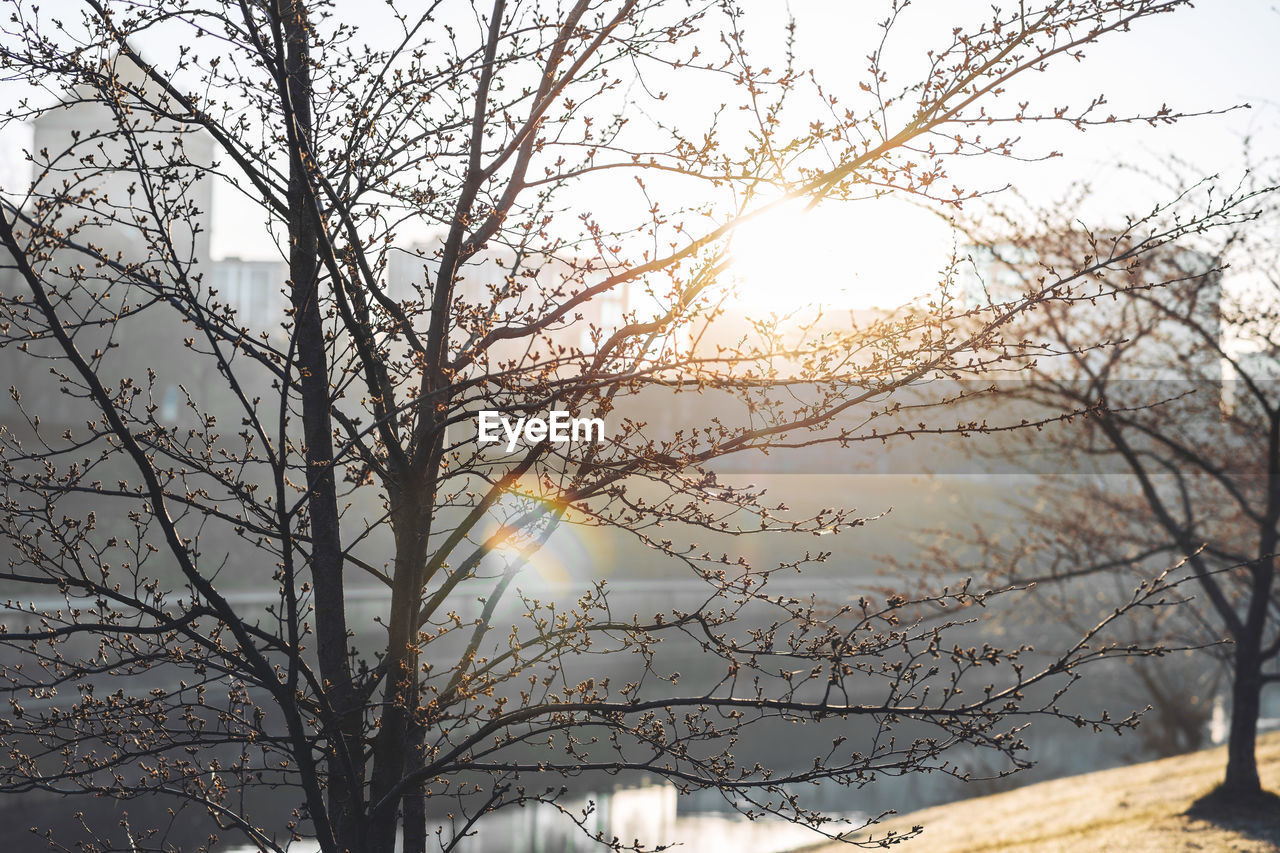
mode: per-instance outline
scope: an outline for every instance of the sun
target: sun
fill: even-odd
[[[744,309],[780,313],[809,308],[838,309],[892,308],[936,289],[955,243],[950,227],[939,217],[916,206],[885,198],[839,205],[829,204],[806,210],[804,201],[787,202],[741,225],[732,235],[728,284]]]

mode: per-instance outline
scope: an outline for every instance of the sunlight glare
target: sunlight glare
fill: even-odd
[[[954,243],[950,227],[941,218],[921,208],[891,199],[879,199],[857,203],[821,206],[807,212],[802,201],[790,202],[743,225],[736,231],[731,246],[730,283],[744,308],[780,313],[804,308],[853,309],[894,307],[936,289]]]

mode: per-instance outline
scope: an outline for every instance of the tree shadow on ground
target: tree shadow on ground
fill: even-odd
[[[1241,795],[1219,787],[1199,798],[1185,812],[1186,816],[1211,823],[1221,828],[1236,832],[1247,837],[1280,845],[1280,795],[1266,791],[1250,795]]]

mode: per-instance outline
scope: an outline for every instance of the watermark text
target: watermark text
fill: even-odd
[[[512,452],[520,443],[531,444],[546,440],[556,444],[586,442],[600,442],[604,439],[605,425],[603,419],[573,417],[570,412],[561,410],[551,411],[548,418],[518,418],[514,420],[497,411],[483,410],[478,413],[478,443],[485,444],[506,441],[506,452]]]

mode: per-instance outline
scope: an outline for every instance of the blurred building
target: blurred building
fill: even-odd
[[[1028,335],[1027,356],[1036,358],[1035,375],[1062,379],[1104,369],[1112,379],[1221,382],[1223,361],[1216,347],[1222,342],[1222,276],[1210,257],[1191,249],[1167,243],[1140,254],[1134,261],[1109,270],[1104,277],[1086,276],[1069,283],[1067,292],[1033,308],[1009,326],[1015,333]],[[1106,238],[1094,234],[1094,242],[1071,251],[1055,245],[1054,255],[1038,252],[1034,246],[971,246],[962,284],[966,305],[978,311],[991,305],[1010,304],[1034,290],[1049,287],[1083,263],[1095,252],[1110,248]],[[1122,251],[1125,243],[1116,237],[1117,251]]]
[[[586,259],[573,256],[519,256],[507,247],[488,248],[482,257],[470,259],[454,288],[454,304],[463,335],[457,340],[465,340],[465,330],[491,324],[520,324],[542,314],[544,307],[568,300],[599,280],[601,272]],[[549,325],[542,336],[556,346],[594,352],[593,329],[603,340],[623,325],[626,314],[636,306],[626,285],[597,295],[575,306],[562,322]],[[438,235],[433,238],[394,248],[388,253],[385,276],[387,297],[397,302],[429,305],[438,271],[444,236]],[[499,344],[494,351],[499,358],[520,359],[529,345],[529,339],[523,338]]]
[[[214,180],[207,171],[214,160],[213,141],[205,133],[130,106],[141,99],[163,108],[168,96],[149,83],[143,70],[126,58],[114,57],[103,68],[127,94],[110,105],[94,94],[82,98],[74,91],[31,121],[30,161],[24,174],[15,176],[21,191],[32,201],[23,210],[34,222],[19,224],[19,231],[48,228],[63,245],[50,253],[34,255],[33,269],[54,296],[68,303],[67,318],[79,318],[73,333],[81,353],[104,353],[95,366],[109,389],[127,380],[140,388],[158,423],[176,424],[191,415],[190,399],[213,408],[228,394],[213,359],[190,356],[200,331],[183,316],[183,305],[221,314],[229,306],[237,324],[257,332],[281,326],[286,267],[278,261],[213,260],[210,256]],[[21,395],[23,407],[49,425],[82,423],[92,407],[56,374],[67,369],[57,347],[41,333],[38,314],[11,324],[9,346],[0,350],[0,370]],[[6,254],[0,270],[0,292],[5,298],[29,301],[28,286]],[[8,394],[0,404],[0,422],[20,420],[16,402]],[[23,310],[16,301],[9,315],[22,317]],[[15,351],[20,344],[30,353],[26,357]]]
[[[285,316],[287,306],[286,289],[288,278],[288,266],[283,260],[246,260],[234,257],[211,261],[209,268],[208,285],[217,298],[237,313],[240,323],[259,330],[279,327]]]
[[[61,195],[82,200],[63,206],[59,222],[75,229],[80,241],[92,240],[95,244],[134,259],[147,256],[142,234],[170,243],[173,256],[199,266],[210,258],[210,212],[212,208],[212,181],[204,172],[213,161],[213,139],[182,124],[156,118],[129,105],[143,99],[162,108],[170,105],[170,99],[147,79],[144,71],[126,57],[116,56],[106,61],[103,72],[112,75],[122,89],[133,93],[108,106],[93,94],[81,99],[76,92],[68,93],[58,105],[41,112],[32,123],[33,184],[36,196]],[[172,181],[147,183],[139,180],[139,170],[166,170]],[[118,227],[123,219],[132,222],[131,228]]]

